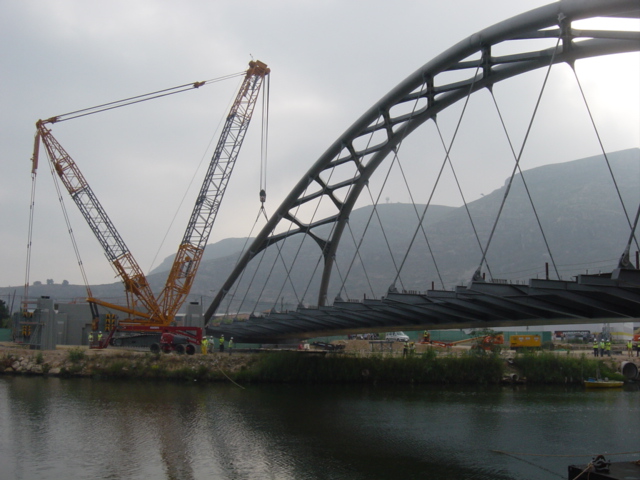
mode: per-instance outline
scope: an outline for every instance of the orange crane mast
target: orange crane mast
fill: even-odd
[[[243,81],[228,115],[196,201],[188,224],[163,290],[158,297],[155,296],[144,274],[73,159],[53,136],[47,125],[55,123],[59,117],[38,121],[32,164],[32,172],[37,168],[39,143],[43,143],[52,166],[100,243],[108,259],[123,283],[127,299],[127,306],[112,304],[92,297],[90,289],[88,302],[128,314],[128,319],[119,323],[129,331],[138,327],[169,327],[189,293],[197,272],[208,239],[252,116],[260,90],[270,71],[262,61],[251,61]],[[198,88],[203,82],[196,82],[193,87]]]

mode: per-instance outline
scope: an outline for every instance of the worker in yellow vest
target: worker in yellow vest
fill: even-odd
[[[593,353],[595,357],[598,357],[598,343],[597,339],[594,338],[593,345]]]
[[[611,341],[609,340],[608,339],[605,343],[605,350],[608,356],[610,357],[611,355]]]
[[[219,339],[219,351],[220,353],[224,352],[224,335],[221,335]]]
[[[207,353],[208,345],[208,341],[207,337],[203,337],[202,341],[201,342],[201,353],[206,355]]]
[[[600,357],[604,357],[605,342],[602,338],[599,343],[599,351]]]
[[[98,346],[101,347],[102,345],[102,339],[103,335],[101,331],[99,331],[97,336],[98,342]]]
[[[90,347],[92,345],[94,340],[94,336],[92,331],[89,331],[88,336],[88,343]]]
[[[628,340],[627,344],[627,348],[628,356],[631,357],[632,357],[632,353],[633,345],[631,340]]]

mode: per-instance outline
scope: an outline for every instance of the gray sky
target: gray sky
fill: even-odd
[[[35,120],[181,84],[214,78],[245,70],[251,57],[264,61],[272,68],[267,211],[271,213],[311,164],[356,119],[398,83],[429,60],[466,37],[493,24],[549,2],[545,0],[490,0],[479,5],[476,0],[429,1],[213,1],[111,0],[107,2],[69,1],[0,0],[0,99],[2,107],[0,154],[3,181],[0,193],[0,286],[18,286],[24,283],[31,181],[30,164]],[[218,128],[239,85],[236,79],[153,102],[54,125],[53,133],[75,160],[144,271],[176,251],[212,150],[207,145],[217,142]],[[608,151],[639,146],[637,85],[640,65],[637,54],[592,62],[579,71],[602,129]],[[81,283],[81,278],[43,151],[38,173],[30,280]],[[260,122],[257,110],[210,241],[248,235],[258,213]],[[109,283],[116,280],[97,242],[65,192],[65,201],[90,283]],[[581,141],[563,156],[554,144],[553,135],[568,129],[549,106],[547,121],[541,121],[541,136],[551,138],[527,168],[546,162],[563,161],[601,153],[595,140]],[[488,159],[466,169],[470,200],[501,186],[513,164],[498,172]],[[549,102],[574,94],[568,102],[581,105],[569,75],[557,74]],[[537,95],[529,93],[521,108],[514,108],[505,115],[522,120],[514,129],[523,133]],[[501,93],[505,105],[519,103],[523,79]],[[474,119],[482,125],[486,116],[479,98]],[[404,194],[391,191],[383,196],[391,201],[408,201]],[[194,173],[194,184],[181,209],[177,210]],[[460,204],[456,199],[443,196],[439,203]],[[530,80],[540,83],[540,74]],[[176,212],[175,225],[168,229]]]

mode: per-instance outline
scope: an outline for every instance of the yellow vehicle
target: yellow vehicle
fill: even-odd
[[[541,335],[510,335],[510,348],[516,350],[520,348],[541,348]]]

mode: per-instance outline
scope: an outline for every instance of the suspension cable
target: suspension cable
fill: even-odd
[[[640,217],[640,203],[639,203],[633,226],[632,226],[629,239],[625,247],[624,252],[619,261],[618,268],[628,268],[631,264],[629,258],[630,247],[633,239],[635,235],[636,228],[637,228]]]
[[[444,282],[441,274],[430,243],[423,222],[421,221],[418,226],[422,233],[434,264],[434,268],[442,286],[444,289]],[[402,176],[411,200],[414,212],[420,221],[420,215],[416,206],[414,198],[412,193],[405,173],[399,158],[398,156],[398,165],[400,169]]]
[[[456,138],[470,98],[478,74],[479,68],[478,66],[475,73],[468,92],[452,138],[448,148],[445,147],[445,157],[439,171],[427,202],[421,216],[419,225],[422,225],[425,216],[430,205],[442,175],[445,165],[449,164],[452,169],[453,169],[450,159],[450,152]],[[410,250],[417,236],[418,230],[417,228],[413,234],[408,250]],[[444,147],[445,145],[438,127],[437,121],[434,117],[434,121],[440,135]],[[402,268],[408,257],[408,252],[402,261],[401,268]],[[466,202],[463,195],[462,197],[466,207]],[[461,193],[462,193],[459,184],[457,184]],[[473,222],[470,217],[472,226],[474,226]]]
[[[513,182],[513,180],[518,169],[523,152],[528,140],[530,132],[540,104],[550,73],[552,67],[554,63],[556,53],[562,37],[558,37],[556,45],[550,60],[541,89],[539,94],[524,138],[508,183],[493,226],[483,252],[481,261],[473,277],[474,280],[478,280],[481,278],[480,273],[482,266],[486,261],[486,255],[494,234]]]
[[[377,198],[374,199],[368,183],[367,181],[366,188],[372,203],[372,210],[366,223],[360,238],[360,241],[356,244],[354,238],[354,243],[356,246],[356,252],[353,257],[345,275],[345,277],[339,290],[340,293],[344,290],[346,281],[350,274],[351,270],[356,258],[360,258],[360,248],[371,223],[372,218],[375,214],[381,228],[382,234],[390,257],[396,271],[396,273],[399,273],[388,238],[384,229],[383,223],[379,215],[377,208],[382,194],[389,178],[396,159],[394,156],[380,188]],[[369,147],[373,137],[373,132],[370,136],[365,149]],[[370,284],[371,292],[375,296],[373,289]],[[361,261],[361,263],[364,269],[364,262]],[[365,275],[368,276],[365,269]]]
[[[555,272],[558,279],[560,279],[559,272],[553,255],[536,208],[525,178],[524,173],[521,169],[520,165],[517,164],[517,168],[522,180],[523,184],[531,205],[548,253]],[[492,89],[489,89],[493,101],[510,148],[514,158],[517,162],[516,152],[515,152],[512,141],[509,134],[500,109],[498,105]]]
[[[347,227],[354,245],[356,245],[356,253],[353,258],[351,263],[345,275],[345,282],[349,275],[356,258],[357,257],[361,265],[371,294],[375,297],[375,293],[369,276],[362,257],[360,253],[360,248],[364,239],[364,235],[362,235],[359,242],[356,242],[355,236],[350,224],[348,222]],[[341,289],[344,288],[344,282],[343,285]]]
[[[239,306],[243,305],[248,295],[248,292],[255,280],[258,271],[265,257],[267,248],[264,248],[260,259],[243,297]],[[278,250],[278,255],[274,261],[274,263],[271,267],[265,283],[262,288],[261,292],[263,292],[266,285],[270,278],[276,263],[280,257],[280,252],[283,247],[284,249],[284,244],[288,238],[287,236],[283,241],[283,246],[277,245],[276,246]],[[244,269],[239,278],[235,283],[235,287],[233,297],[237,294],[241,281],[244,276]],[[300,299],[294,288],[294,294],[298,303],[302,303],[302,299]],[[289,277],[285,277],[280,292],[279,297]],[[291,221],[287,232],[290,232],[294,225]],[[298,214],[297,213],[302,206],[298,204],[294,217]],[[261,294],[257,296],[255,305],[257,305],[261,297]],[[226,307],[230,308],[231,299]],[[307,236],[304,236],[302,243],[303,243]],[[285,263],[285,271],[289,271],[288,270]],[[262,206],[260,211],[263,211]],[[280,259],[284,262],[284,259]]]
[[[262,207],[259,210],[253,225],[251,228],[249,233],[245,239],[244,244],[242,248],[239,252],[236,261],[236,265],[246,250],[254,230],[257,225],[261,215],[264,210]],[[227,306],[225,310],[225,315],[229,315],[229,310],[231,306],[231,303],[235,298],[237,291],[247,269],[243,269],[239,278],[236,282],[234,290],[227,297]],[[264,256],[264,252],[256,268],[258,270]],[[255,272],[254,275],[255,278]]]
[[[605,149],[598,129],[594,119],[578,76],[575,70],[575,66],[573,63],[570,65],[573,72],[583,100],[597,139],[605,160],[606,164],[611,176],[616,191],[626,218],[629,226],[632,231],[631,238],[629,241],[629,245],[635,236],[634,233],[635,229],[632,225],[617,182],[614,174],[607,154]],[[636,247],[640,249],[637,238],[636,240]]]

